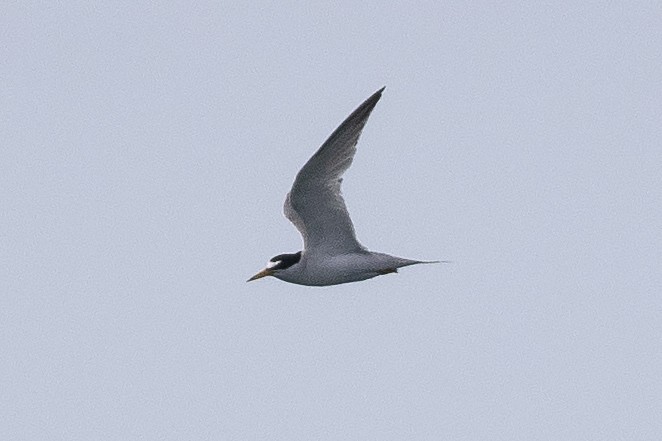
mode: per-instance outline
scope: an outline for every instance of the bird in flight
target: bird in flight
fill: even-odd
[[[296,253],[277,255],[269,260],[267,267],[250,278],[248,282],[269,276],[291,283],[312,286],[326,286],[360,281],[391,273],[396,273],[398,268],[418,264],[440,262],[412,260],[377,252],[370,251],[359,243],[348,211],[341,193],[342,176],[352,163],[360,135],[372,111],[381,97],[384,88],[381,88],[364,102],[337,128],[298,173],[284,204],[284,214],[295,226],[303,237],[304,249]]]

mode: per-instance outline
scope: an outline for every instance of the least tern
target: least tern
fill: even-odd
[[[384,88],[381,88],[364,102],[337,128],[298,173],[284,204],[284,215],[296,226],[303,238],[304,250],[291,254],[280,254],[270,259],[266,268],[250,278],[248,282],[268,276],[272,276],[290,283],[312,286],[325,286],[360,281],[391,273],[396,273],[398,268],[423,263],[436,263],[440,261],[424,261],[407,259],[370,251],[359,243],[341,192],[342,176],[352,163],[360,135],[372,111],[381,97]]]

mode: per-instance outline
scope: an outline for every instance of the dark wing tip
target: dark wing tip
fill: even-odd
[[[303,167],[299,172],[295,181],[295,185],[306,169],[310,168],[309,164],[313,163],[331,149],[341,151],[340,156],[345,155],[344,164],[337,164],[338,177],[348,168],[353,158],[353,151],[360,135],[372,111],[380,99],[385,87],[383,87],[374,93],[354,110],[335,130]]]
[[[371,96],[365,101],[368,102],[373,100],[378,101],[381,97],[382,94],[385,89],[386,86],[384,86],[378,90]]]
[[[380,99],[385,88],[385,86],[377,91],[367,99],[357,108],[346,119],[341,125],[338,129],[348,122],[354,120],[361,119],[365,120],[372,111]]]

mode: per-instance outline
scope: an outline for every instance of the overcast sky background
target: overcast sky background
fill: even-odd
[[[326,5],[302,2],[69,2],[5,2],[0,8],[0,208],[0,438],[4,440],[361,440],[660,440],[662,433],[662,12],[660,2],[337,2]],[[282,204],[297,171],[333,130],[361,102],[383,85],[388,86],[365,129],[354,164],[346,176],[343,190],[360,239],[368,248],[410,258],[452,260],[452,264],[404,268],[400,273],[359,283],[323,288],[300,287],[270,278],[245,284],[272,256],[301,249],[300,236],[282,215]]]

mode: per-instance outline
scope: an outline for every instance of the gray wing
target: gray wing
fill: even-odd
[[[381,97],[383,87],[364,102],[338,127],[298,173],[292,187],[285,200],[284,209],[285,216],[293,223],[303,236],[304,244],[304,252],[336,255],[366,250],[357,240],[352,222],[341,193],[342,176],[352,163],[356,150],[356,145],[371,112]]]

